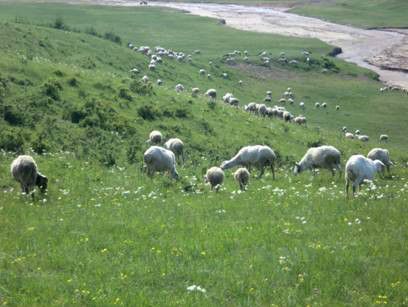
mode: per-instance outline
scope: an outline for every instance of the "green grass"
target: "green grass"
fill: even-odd
[[[213,20],[152,8],[120,8],[56,5],[9,5],[0,8],[0,224],[0,305],[157,305],[161,306],[222,305],[238,306],[271,305],[363,306],[387,303],[396,306],[407,304],[407,234],[406,211],[408,180],[406,137],[408,129],[403,117],[407,110],[406,97],[397,91],[379,95],[380,83],[367,71],[335,59],[328,62],[338,68],[321,74],[330,47],[315,40],[295,39],[237,31],[219,26]],[[290,174],[292,166],[312,144],[329,143],[341,149],[344,162],[351,154],[367,152],[377,144],[377,136],[385,132],[390,135],[389,148],[395,165],[391,176],[375,181],[376,187],[366,186],[355,200],[345,201],[343,179],[323,171],[316,176],[306,173],[296,177]],[[240,194],[229,170],[223,190],[212,194],[202,179],[207,168],[219,164],[246,144],[268,144],[279,154],[277,180],[273,181],[269,172],[262,180],[252,179],[247,192]],[[286,87],[292,87],[296,96],[296,105],[287,107],[296,114],[303,112],[296,106],[300,100],[307,101],[308,128],[284,123],[275,119],[261,119],[221,104],[211,105],[205,97],[192,98],[188,91],[194,86],[217,89],[219,96],[230,90],[244,103],[261,100],[267,88],[273,91],[274,105]],[[145,177],[140,171],[148,133],[155,128],[161,130],[166,138],[177,136],[186,142],[187,163],[177,167],[182,179],[175,183],[165,176]],[[48,194],[34,200],[19,193],[18,184],[10,178],[8,167],[18,152],[31,153],[50,180]],[[200,48],[203,53],[193,56],[193,63],[180,63],[165,58],[154,73],[147,70],[148,58],[125,47],[128,40],[135,44],[169,47],[189,53]],[[373,140],[368,143],[351,142],[341,137],[339,128],[344,125],[367,132]],[[221,56],[235,49],[250,51],[250,64],[225,65]],[[83,32],[90,27],[102,34],[111,30],[122,38],[122,45]],[[68,26],[83,33],[74,33],[39,26],[53,23],[61,15]],[[279,64],[276,59],[281,51],[301,62],[297,68]],[[265,49],[271,51],[273,58],[271,67],[260,66],[256,54]],[[312,51],[312,66],[304,65],[300,52],[303,48]],[[186,288],[194,284],[206,288],[206,293],[189,293]],[[328,101],[328,110],[312,109],[314,101]],[[136,81],[147,73],[153,84],[145,87]],[[173,86],[180,82],[186,86],[187,93],[176,94]],[[211,81],[198,75],[200,67],[214,75]],[[142,72],[132,80],[128,70],[136,66]],[[164,87],[153,85],[157,77],[164,80]],[[227,81],[220,77],[225,70],[231,75]],[[343,106],[337,113],[333,108],[336,104]]]

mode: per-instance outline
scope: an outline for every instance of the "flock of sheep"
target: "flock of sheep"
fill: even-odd
[[[276,154],[269,146],[261,145],[254,145],[241,148],[235,156],[228,160],[222,162],[220,166],[215,166],[208,169],[203,180],[211,186],[211,190],[218,191],[224,181],[225,176],[224,171],[235,167],[239,167],[234,173],[234,177],[241,190],[245,190],[249,183],[251,167],[257,168],[260,172],[258,178],[262,177],[266,167],[270,167],[274,180],[275,178],[275,170]],[[184,161],[184,144],[179,138],[171,138],[164,143],[164,147],[159,146],[163,141],[163,135],[158,131],[152,131],[147,142],[151,145],[143,154],[144,170],[151,177],[157,172],[168,172],[172,178],[178,179],[179,175],[177,171],[177,159]],[[385,168],[390,172],[391,161],[388,150],[380,148],[373,148],[366,157],[362,155],[354,155],[349,158],[345,166],[346,194],[348,196],[349,185],[352,184],[353,195],[365,180],[372,180],[377,172],[384,174]],[[323,146],[309,148],[300,161],[296,163],[293,170],[294,174],[298,174],[306,170],[325,169],[330,170],[334,177],[335,171],[341,172],[341,152],[333,146]],[[39,187],[41,192],[46,192],[48,184],[48,178],[40,173],[36,163],[32,157],[27,155],[21,155],[14,160],[11,165],[11,174],[21,185],[22,192],[29,194],[35,186]]]
[[[254,145],[241,148],[236,155],[229,160],[222,162],[220,166],[215,166],[208,169],[204,177],[205,181],[210,184],[212,190],[218,190],[224,181],[224,170],[240,166],[234,173],[234,177],[241,190],[245,190],[249,182],[251,167],[259,168],[259,178],[263,175],[266,167],[270,167],[275,180],[275,168],[276,154],[270,147],[263,145]],[[178,158],[184,163],[184,142],[178,138],[172,138],[163,143],[162,133],[156,130],[151,132],[147,141],[151,146],[143,153],[144,169],[150,177],[156,172],[168,172],[174,180],[180,178],[176,168]],[[377,172],[383,173],[385,168],[389,170],[392,163],[390,159],[388,150],[380,148],[374,148],[366,157],[362,155],[352,155],[345,165],[346,192],[347,196],[350,183],[353,189],[353,195],[365,180],[372,180]],[[303,157],[294,167],[294,175],[306,170],[323,169],[328,169],[334,174],[336,170],[341,173],[341,152],[332,146],[322,146],[309,149]],[[23,155],[16,158],[11,165],[11,174],[21,185],[22,192],[30,194],[34,187],[39,186],[41,193],[47,190],[48,178],[40,173],[34,160],[31,156]],[[251,102],[244,106],[244,111],[265,117],[276,117],[288,122],[306,125],[307,121],[305,116],[301,115],[297,116],[292,115],[285,107],[277,105],[270,107],[263,103]],[[193,56],[156,46],[153,51],[149,46],[134,47],[130,42],[127,47],[150,57],[149,70],[155,70],[157,65],[166,57],[180,61],[191,61]],[[362,141],[368,141],[370,137],[361,134],[357,129],[354,134],[342,127],[345,138],[352,139],[356,138]],[[294,94],[290,87],[282,95],[278,102],[294,104]],[[222,98],[223,102],[232,106],[239,107],[239,100],[231,93],[226,93]],[[217,91],[209,88],[205,93],[211,101],[215,102],[217,97]],[[272,91],[267,91],[264,102],[272,102]],[[327,103],[316,102],[314,108],[327,108]],[[178,83],[174,89],[179,93],[184,91],[184,86]],[[201,90],[195,86],[192,90],[192,96],[196,97]],[[204,69],[200,69],[198,74],[212,78]],[[388,141],[388,135],[380,135],[380,141]],[[142,77],[142,82],[148,82],[150,78],[146,75]],[[228,56],[242,55],[240,51],[235,51]],[[305,102],[299,102],[299,107],[305,110]],[[260,54],[262,59],[266,61],[266,52]],[[139,73],[137,68],[132,68],[131,73]],[[223,73],[222,78],[228,78],[228,73]],[[309,53],[305,51],[303,53],[308,60]],[[193,54],[199,54],[201,50],[195,50]],[[243,55],[247,58],[249,52],[245,51]],[[162,85],[163,81],[158,79],[157,84]],[[340,106],[336,105],[335,109],[339,110]],[[243,84],[241,79],[238,84]],[[281,59],[285,56],[283,52]]]

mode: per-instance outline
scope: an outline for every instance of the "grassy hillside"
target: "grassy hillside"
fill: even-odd
[[[408,129],[403,119],[407,109],[405,96],[398,92],[378,93],[379,84],[370,72],[325,56],[332,48],[313,40],[302,40],[235,31],[217,25],[213,20],[150,8],[129,9],[49,5],[1,6],[0,48],[0,181],[0,305],[157,305],[161,306],[222,305],[350,305],[359,306],[379,304],[402,305],[407,303],[407,233],[406,212],[408,177],[405,137]],[[309,146],[331,143],[342,151],[344,161],[353,153],[366,153],[377,144],[377,135],[384,132],[390,133],[389,148],[395,164],[391,175],[365,186],[363,192],[354,200],[345,201],[343,177],[332,177],[326,170],[315,176],[309,173],[293,176],[290,169]],[[243,145],[266,144],[274,148],[278,156],[277,180],[273,181],[269,172],[260,180],[252,178],[248,191],[240,193],[229,170],[220,193],[212,193],[202,180],[206,169],[230,157]],[[206,97],[191,98],[190,88],[194,86],[217,89],[220,96],[230,90],[244,103],[262,100],[267,89],[273,90],[274,105],[288,86],[293,87],[297,103],[287,108],[297,114],[303,112],[296,105],[305,99],[309,127],[300,127],[273,119],[262,119],[219,103],[212,105]],[[151,179],[140,173],[148,133],[154,129],[162,130],[166,138],[177,136],[186,142],[187,162],[177,167],[182,179],[176,182],[158,175]],[[35,199],[20,194],[18,184],[10,178],[8,166],[18,153],[31,153],[50,180],[48,193]],[[153,72],[147,70],[148,58],[125,47],[128,41],[141,45],[170,47],[188,53],[201,48],[190,63],[167,59]],[[338,133],[342,125],[361,129],[373,138],[369,143],[347,141]],[[226,65],[222,55],[235,49],[248,49],[251,56],[249,65],[238,59],[234,65]],[[273,59],[270,68],[260,65],[257,54],[264,49],[272,52]],[[300,61],[297,66],[282,65],[276,60],[281,51]],[[60,15],[70,31],[49,28]],[[305,65],[301,55],[303,48],[312,51],[312,65]],[[121,38],[122,45],[103,38],[108,30]],[[314,101],[328,101],[328,110],[314,110]],[[199,68],[204,68],[214,76],[210,80],[199,76]],[[186,93],[175,94],[174,87],[178,82],[185,85]],[[186,290],[191,285],[200,285],[206,292]],[[152,82],[145,85],[138,80],[146,73]],[[129,71],[136,66],[141,74],[132,76]],[[86,34],[90,27],[102,37]],[[164,79],[164,86],[154,85],[157,78]],[[229,72],[229,79],[220,78],[223,72]],[[335,104],[341,104],[341,111],[334,111]]]

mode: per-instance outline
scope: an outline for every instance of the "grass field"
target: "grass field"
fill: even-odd
[[[246,306],[291,306],[304,305],[329,306],[408,305],[406,204],[408,176],[406,145],[406,96],[398,92],[378,93],[379,84],[370,72],[325,56],[332,48],[315,40],[295,39],[237,31],[217,25],[215,21],[159,9],[55,5],[4,5],[0,7],[0,239],[0,305],[39,306],[73,305]],[[311,145],[331,143],[342,151],[343,163],[352,153],[366,153],[376,145],[379,133],[389,133],[391,140],[387,145],[396,164],[391,175],[365,187],[356,199],[345,201],[344,179],[324,171],[315,176],[307,172],[296,177],[291,174],[291,167]],[[278,153],[277,181],[268,173],[261,179],[252,178],[248,191],[240,193],[229,171],[224,186],[219,193],[210,192],[202,179],[207,168],[219,164],[246,144],[268,144]],[[194,86],[217,89],[219,97],[231,90],[243,103],[262,100],[267,89],[273,90],[274,105],[287,87],[293,87],[297,103],[286,107],[296,114],[303,113],[297,106],[299,101],[305,100],[308,127],[299,127],[273,119],[262,119],[218,103],[212,106],[205,97],[192,98],[188,91]],[[166,137],[178,136],[186,142],[187,162],[178,168],[181,179],[175,183],[165,176],[149,178],[141,174],[141,163],[148,133],[154,129],[160,129]],[[18,184],[8,175],[10,163],[19,152],[31,153],[50,180],[48,194],[33,201],[19,192]],[[202,51],[190,63],[181,63],[165,58],[154,73],[147,70],[148,58],[127,48],[127,41],[138,45],[162,46],[190,53],[197,48]],[[370,143],[346,141],[338,130],[344,125],[370,134]],[[250,64],[238,59],[236,65],[227,65],[221,56],[235,49],[250,51]],[[263,50],[271,51],[273,59],[270,67],[261,66],[256,55]],[[276,59],[281,51],[300,62],[297,66],[281,65]],[[312,51],[312,65],[304,65],[301,54],[303,49]],[[49,27],[61,16],[69,32]],[[103,38],[109,31],[121,38],[122,45]],[[328,102],[327,110],[314,110],[314,101]],[[214,76],[211,80],[199,76],[199,68],[204,68]],[[179,82],[185,85],[186,93],[176,94],[173,87]],[[144,85],[137,80],[147,73],[153,83]],[[128,71],[136,66],[141,73],[132,78]],[[204,288],[205,292],[187,290],[192,284]],[[162,87],[154,85],[157,78],[165,80]],[[230,79],[220,78],[226,70]],[[341,111],[335,111],[335,104],[341,104]]]

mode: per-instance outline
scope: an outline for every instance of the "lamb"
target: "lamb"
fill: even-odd
[[[350,182],[352,182],[353,197],[358,187],[359,189],[364,180],[372,180],[377,172],[383,172],[385,165],[379,160],[373,160],[366,158],[362,155],[354,155],[349,158],[346,164],[345,169],[345,173],[346,187],[345,185],[346,196],[348,196],[348,193]]]
[[[335,174],[334,169],[335,169],[341,172],[341,167],[340,162],[341,154],[339,150],[332,146],[322,145],[324,146],[314,147],[309,149],[303,157],[300,162],[296,163],[293,171],[295,175],[305,170],[313,170],[317,168],[327,169],[331,171],[333,175]]]
[[[166,149],[170,150],[175,154],[176,158],[181,158],[182,162],[184,162],[184,143],[178,138],[170,138],[170,139],[166,141],[164,145]]]
[[[239,186],[241,190],[245,190],[249,182],[250,175],[249,171],[245,168],[240,168],[236,170],[234,174],[234,178],[239,185]]]
[[[365,135],[359,135],[357,136],[358,140],[359,140],[363,142],[368,142],[369,140],[369,136]]]
[[[381,134],[379,138],[379,141],[382,142],[387,142],[389,140],[389,136],[386,134]]]
[[[389,152],[387,149],[379,148],[374,148],[368,153],[367,158],[374,161],[374,160],[378,160],[382,162],[386,167],[387,168],[387,172],[390,173],[390,166],[393,165],[393,164],[390,159]]]
[[[32,157],[27,155],[19,155],[12,163],[10,169],[11,173],[15,180],[20,183],[22,192],[28,195],[32,190],[34,186],[38,186],[42,194],[47,190],[48,184],[48,178],[40,173],[36,163]],[[34,197],[34,194],[31,195]]]
[[[154,130],[149,134],[149,138],[146,142],[150,144],[156,145],[161,143],[163,138],[162,133],[160,131]]]
[[[275,179],[275,175],[274,164],[276,159],[276,155],[273,150],[269,147],[264,145],[255,145],[253,146],[248,146],[241,148],[237,154],[231,159],[223,162],[220,167],[224,170],[240,165],[250,169],[251,165],[260,169],[260,173],[258,178],[262,177],[266,166],[270,166],[273,175],[273,179]]]
[[[204,178],[205,182],[210,184],[212,190],[218,191],[224,180],[224,172],[221,168],[217,167],[210,167],[212,168],[208,169]]]
[[[144,152],[144,167],[147,171],[148,176],[152,176],[156,172],[169,172],[173,179],[178,179],[179,177],[178,173],[176,169],[176,160],[175,156],[173,152],[164,148],[157,146],[152,146]]]
[[[217,94],[216,90],[214,89],[208,89],[205,94],[207,96],[214,101],[216,100]]]
[[[181,84],[177,84],[175,87],[176,92],[179,93],[183,91],[184,91],[184,86]]]

